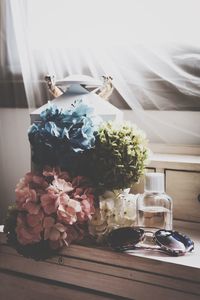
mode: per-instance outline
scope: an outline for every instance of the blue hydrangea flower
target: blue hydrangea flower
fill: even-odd
[[[36,164],[43,165],[47,164],[56,165],[64,164],[65,161],[70,161],[70,156],[75,158],[75,154],[79,154],[91,149],[95,146],[95,137],[98,131],[99,126],[103,120],[93,114],[93,109],[80,100],[75,102],[70,109],[63,111],[54,105],[49,105],[49,107],[40,114],[41,122],[35,122],[30,128],[28,132],[29,140],[32,147],[33,160]]]
[[[62,109],[57,108],[57,106],[53,104],[53,106],[49,101],[48,103],[48,108],[45,110],[41,112],[40,117],[44,122],[49,121],[54,121],[58,122],[63,119]]]

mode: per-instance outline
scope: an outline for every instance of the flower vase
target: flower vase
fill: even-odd
[[[98,242],[104,241],[104,240],[110,231],[116,228],[133,226],[137,223],[136,212],[136,202],[138,195],[131,194],[129,189],[121,189],[119,190],[107,191],[99,197],[99,207],[96,211],[91,220],[89,226],[89,231],[91,235],[95,236]]]

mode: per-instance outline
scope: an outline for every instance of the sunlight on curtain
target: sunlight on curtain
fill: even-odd
[[[132,108],[138,108],[162,110],[200,110],[199,89],[200,81],[199,77],[200,69],[197,63],[200,59],[199,49],[200,43],[198,36],[199,20],[198,13],[200,4],[198,0],[139,1],[129,0],[100,0],[76,0],[72,1],[66,0],[28,0],[10,0],[11,11],[21,68],[29,105],[34,106],[35,99],[42,98],[41,90],[37,82],[43,79],[44,74],[48,73],[53,74],[60,78],[69,74],[82,73],[94,76],[100,76],[106,73],[114,77],[116,87]]]
[[[30,25],[29,31],[32,42],[35,46],[39,48],[43,46],[52,47],[52,37],[54,42],[62,47],[70,44],[78,47],[87,45],[102,47],[113,45],[130,44],[130,42],[138,43],[142,42],[149,43],[168,43],[174,42],[192,44],[200,43],[197,39],[195,28],[198,30],[199,22],[199,15],[198,11],[200,5],[198,0],[170,0],[166,1],[154,0],[108,0],[86,0],[82,1],[78,0],[71,1],[67,0],[42,0],[29,1],[28,10]],[[37,17],[37,23],[34,22]]]
[[[13,27],[13,32],[16,42],[16,51],[9,50],[9,61],[18,54],[18,62],[13,65],[20,68],[29,107],[40,106],[48,96],[44,87],[44,74],[55,74],[57,80],[71,74],[84,74],[99,77],[103,75],[111,75],[114,79],[114,85],[121,95],[136,114],[141,123],[146,123],[145,127],[153,132],[156,140],[174,143],[174,138],[166,138],[167,134],[158,134],[157,126],[166,126],[165,132],[172,130],[186,136],[188,141],[200,140],[199,127],[188,129],[164,119],[160,119],[148,113],[149,110],[185,110],[200,111],[200,42],[198,38],[200,1],[196,0],[143,0],[139,1],[133,0],[83,0],[41,0],[10,0],[5,2],[8,8]]]

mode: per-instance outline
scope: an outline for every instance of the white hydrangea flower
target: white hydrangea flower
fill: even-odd
[[[103,195],[99,197],[99,208],[94,215],[89,225],[89,230],[91,234],[97,237],[97,240],[100,240],[114,228],[120,227],[133,226],[136,221],[136,202],[138,195],[129,194],[130,189],[127,189],[122,191],[123,190],[106,191]]]

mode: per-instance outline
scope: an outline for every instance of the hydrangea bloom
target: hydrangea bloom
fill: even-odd
[[[68,245],[68,243],[66,241],[67,237],[66,228],[63,224],[59,223],[56,223],[56,220],[52,217],[45,217],[44,222],[44,240],[49,240],[50,242],[51,247],[54,249],[61,248],[64,244]]]
[[[38,164],[43,166],[48,164],[52,165],[67,166],[69,167],[70,162],[73,157],[81,153],[94,147],[95,143],[95,137],[101,122],[101,119],[93,114],[93,109],[85,104],[81,101],[77,101],[70,109],[63,111],[54,105],[49,105],[49,107],[40,114],[41,122],[35,122],[30,128],[28,132],[29,140],[32,147],[33,161]]]
[[[43,229],[41,224],[43,216],[43,214],[38,212],[37,220],[34,221],[30,219],[30,215],[26,215],[20,212],[18,215],[17,219],[17,223],[16,230],[17,238],[20,244],[24,245],[33,244],[41,241],[41,233]]]
[[[35,175],[31,173],[27,173],[24,178],[23,177],[17,185],[15,190],[16,196],[16,205],[19,210],[23,211],[27,211],[31,214],[38,214],[39,211],[41,206],[39,202],[40,197],[44,192],[48,185],[47,181],[41,176]]]
[[[77,221],[77,213],[81,211],[81,206],[80,202],[71,198],[67,195],[63,195],[60,199],[58,209],[57,215],[58,213],[58,219],[64,223],[65,224],[69,224],[71,225]]]
[[[86,174],[93,179],[95,185],[102,191],[128,188],[134,183],[138,181],[140,177],[144,172],[144,169],[148,159],[149,152],[147,146],[147,140],[144,133],[135,126],[129,122],[109,122],[101,125],[96,139],[95,148],[91,151],[87,153],[87,162],[84,164],[87,165]]]
[[[37,243],[43,240],[49,242],[49,246],[53,249],[57,249],[66,244],[67,245],[71,243],[74,239],[80,238],[81,231],[78,226],[90,220],[95,211],[94,206],[94,197],[93,190],[88,179],[81,176],[70,178],[70,175],[66,172],[61,172],[59,168],[53,169],[48,167],[44,171],[42,175],[31,173],[26,174],[24,178],[17,184],[16,191],[16,201],[17,215],[15,232],[16,232],[18,242],[22,245],[29,245]]]
[[[129,194],[129,189],[123,190],[106,191],[103,195],[99,197],[99,208],[94,214],[90,223],[89,228],[91,234],[97,237],[98,240],[101,240],[108,232],[114,228],[119,227],[126,227],[133,226],[136,221],[136,200],[138,195]]]

